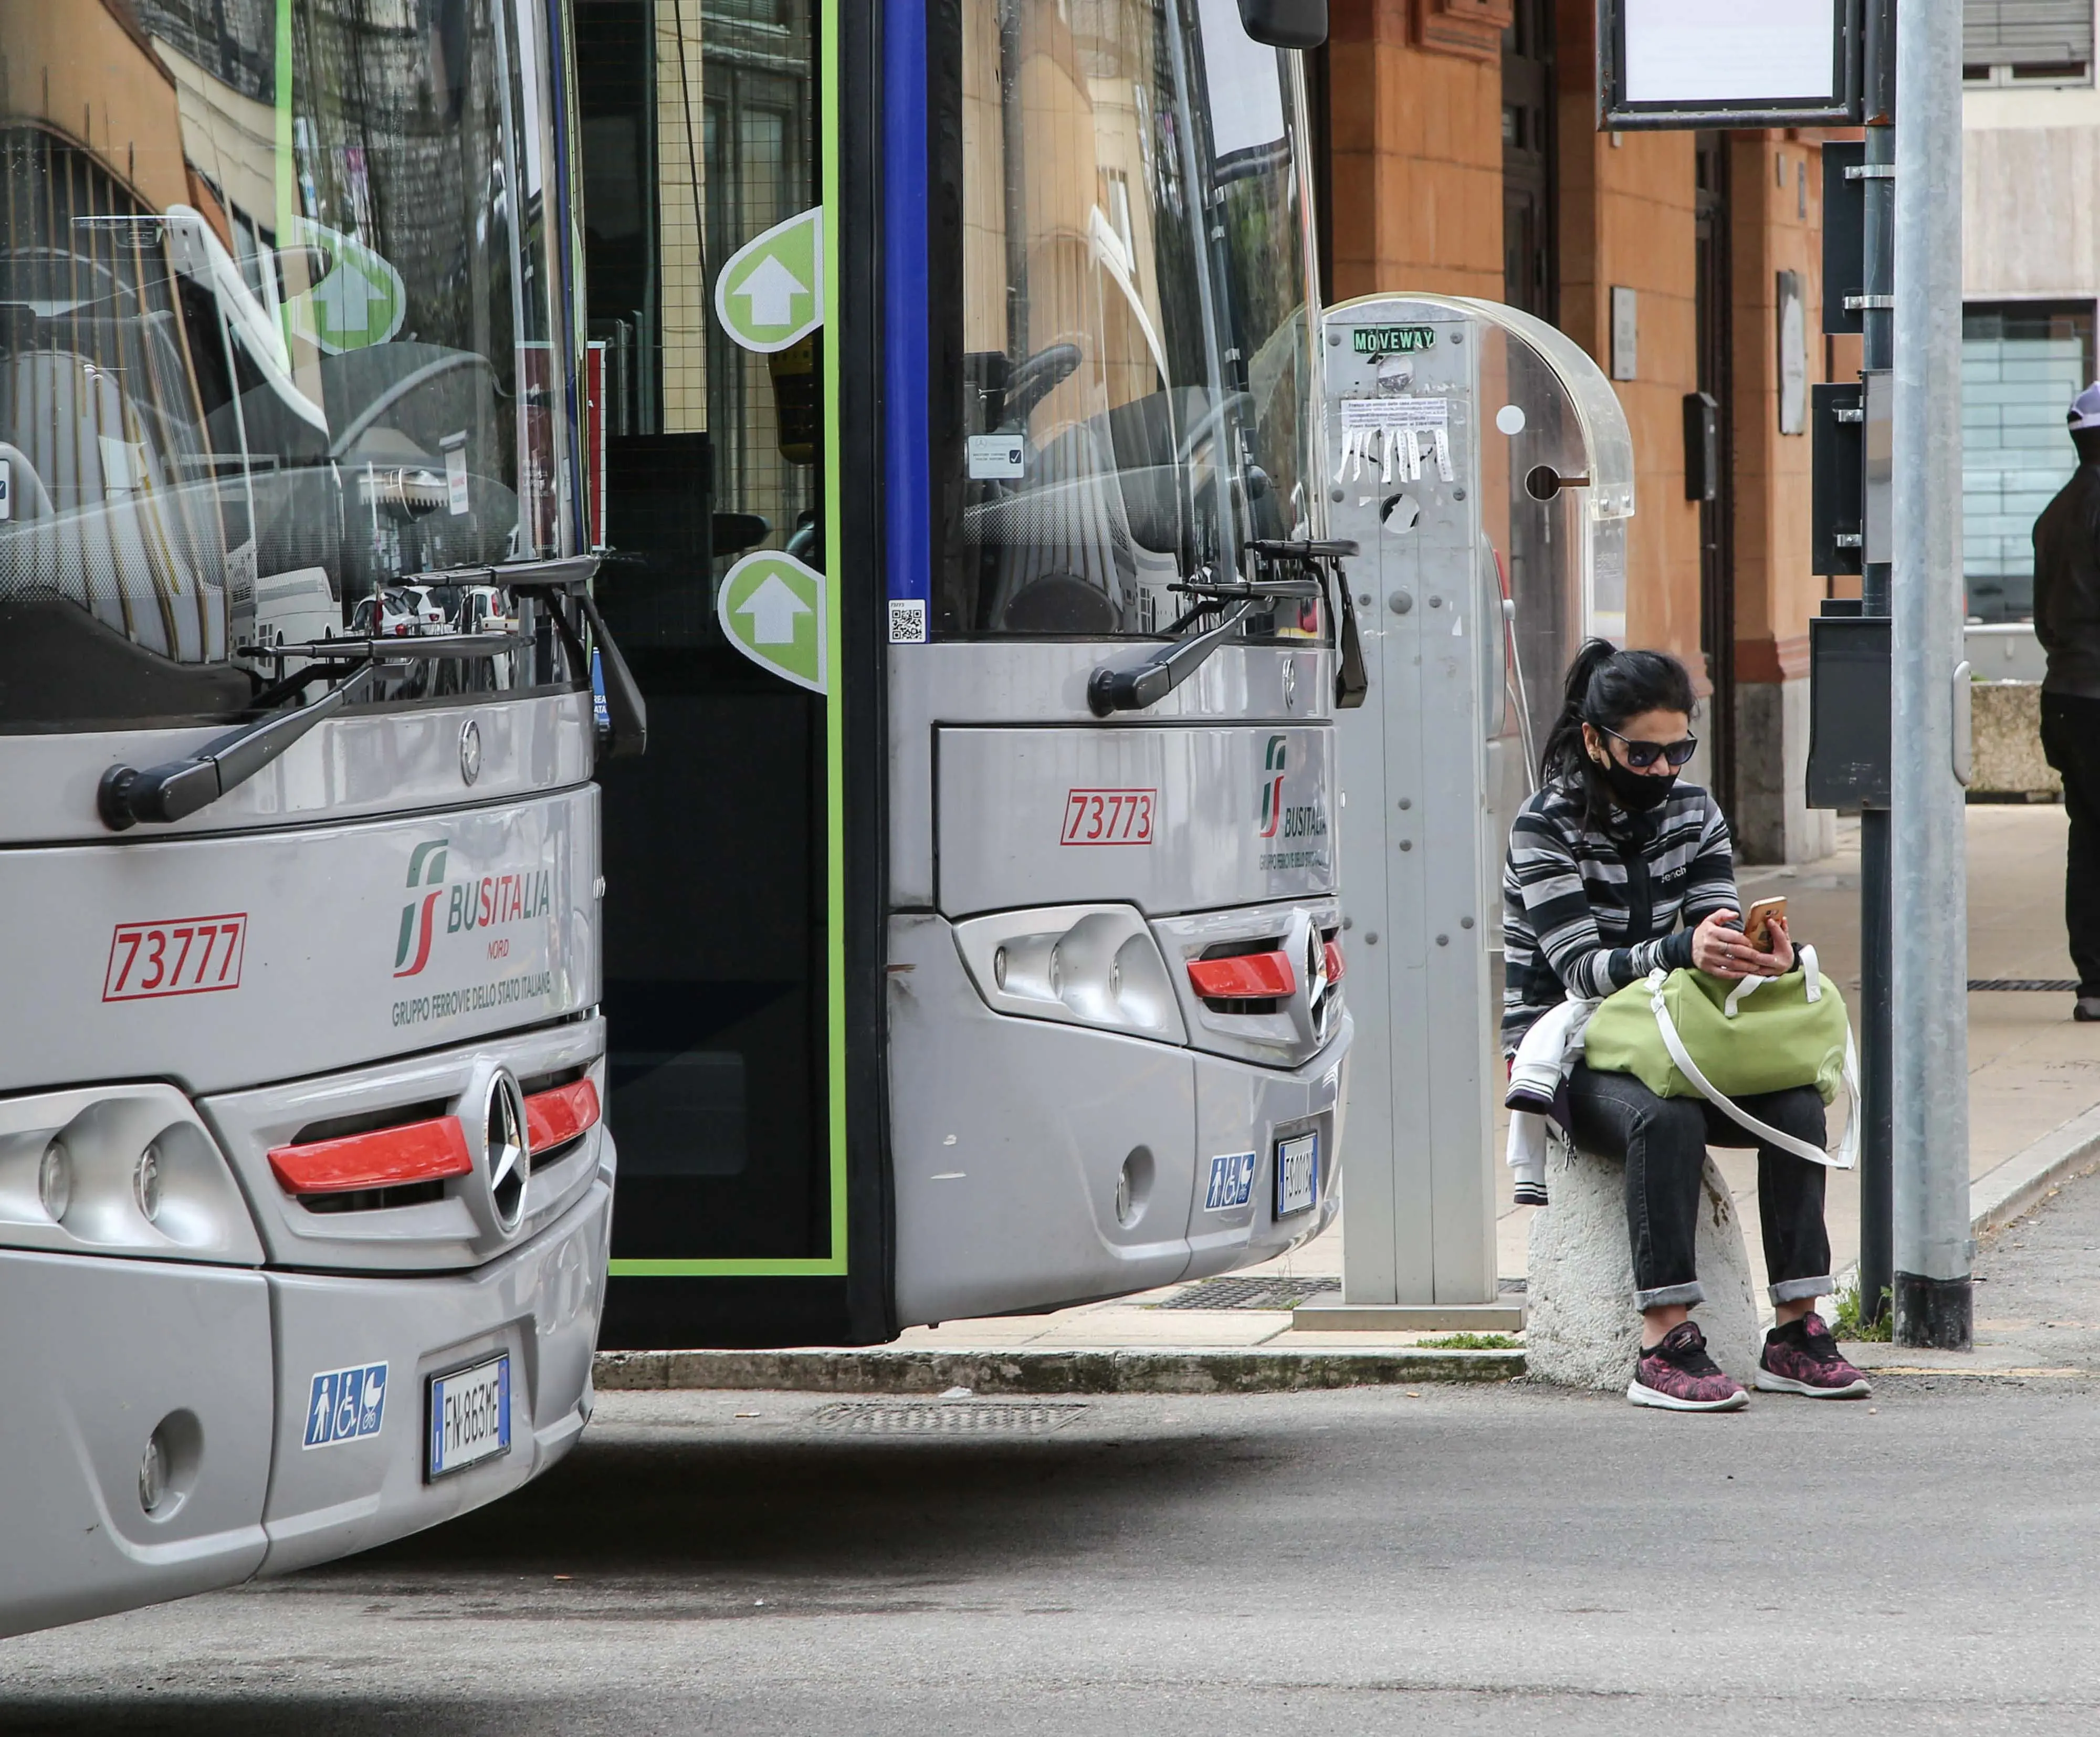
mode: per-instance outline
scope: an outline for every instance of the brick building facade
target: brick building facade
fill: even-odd
[[[1637,510],[1629,537],[1627,639],[1683,657],[1705,695],[1704,776],[1723,797],[1749,860],[1806,860],[1832,848],[1833,818],[1805,807],[1807,630],[1827,588],[1808,568],[1811,454],[1807,418],[1781,432],[1783,349],[1809,381],[1852,377],[1857,342],[1821,338],[1820,133],[1599,132],[1596,126],[1594,0],[1332,0],[1330,39],[1315,72],[1316,110],[1325,130],[1322,265],[1329,299],[1410,289],[1506,300],[1548,317],[1610,369],[1613,291],[1631,291],[1636,342],[1631,377],[1616,380],[1636,444]],[[1686,396],[1703,390],[1719,405],[1723,471],[1713,504],[1687,498]],[[1798,295],[1798,320],[1787,326],[1783,303]]]

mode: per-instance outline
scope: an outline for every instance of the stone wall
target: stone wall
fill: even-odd
[[[2040,740],[2040,683],[2027,682],[1979,682],[1971,685],[1973,770],[1970,789],[1974,793],[2045,793],[2061,800],[2062,788],[2060,776],[2045,761]]]

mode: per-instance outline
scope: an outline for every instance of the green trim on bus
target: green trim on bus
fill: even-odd
[[[845,595],[841,477],[840,347],[836,338],[840,306],[838,220],[841,207],[840,152],[841,0],[822,0],[819,113],[823,130],[821,199],[823,211],[825,325],[827,339],[823,345],[826,462],[825,475],[826,601],[827,668],[834,674],[825,694],[827,748],[828,1116],[831,1154],[831,1252],[828,1262],[754,1263],[760,1270],[779,1273],[843,1274],[848,1271],[847,1023],[845,992],[846,923],[845,860],[842,599]],[[739,1262],[699,1263],[716,1272],[735,1269]]]
[[[614,1258],[608,1266],[611,1277],[662,1278],[687,1277],[818,1277],[844,1275],[847,1270],[846,1259],[841,1255],[834,1257],[664,1258]],[[844,1214],[835,1214],[835,1231],[843,1237]]]

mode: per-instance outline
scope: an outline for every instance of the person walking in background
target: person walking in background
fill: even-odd
[[[2078,985],[2074,1018],[2083,1022],[2100,1022],[2100,382],[2079,393],[2067,418],[2080,462],[2076,471],[2038,518],[2032,535],[2035,554],[2034,621],[2048,663],[2041,698],[2042,740],[2048,762],[2061,774],[2069,824],[2065,917]]]

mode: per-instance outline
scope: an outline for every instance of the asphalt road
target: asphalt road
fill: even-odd
[[[2079,1183],[1986,1253],[1983,1314],[2025,1310],[2002,1329],[2052,1376],[1886,1377],[1873,1402],[1842,1406],[1767,1396],[1735,1417],[1668,1417],[1607,1399],[1536,1390],[1383,1390],[1239,1399],[1120,1398],[1026,1417],[1003,1401],[993,1429],[891,1434],[852,1426],[814,1395],[610,1395],[572,1460],[523,1496],[397,1548],[289,1580],[0,1644],[0,1731],[461,1737],[667,1733],[2066,1733],[2100,1727],[2100,1178]]]

